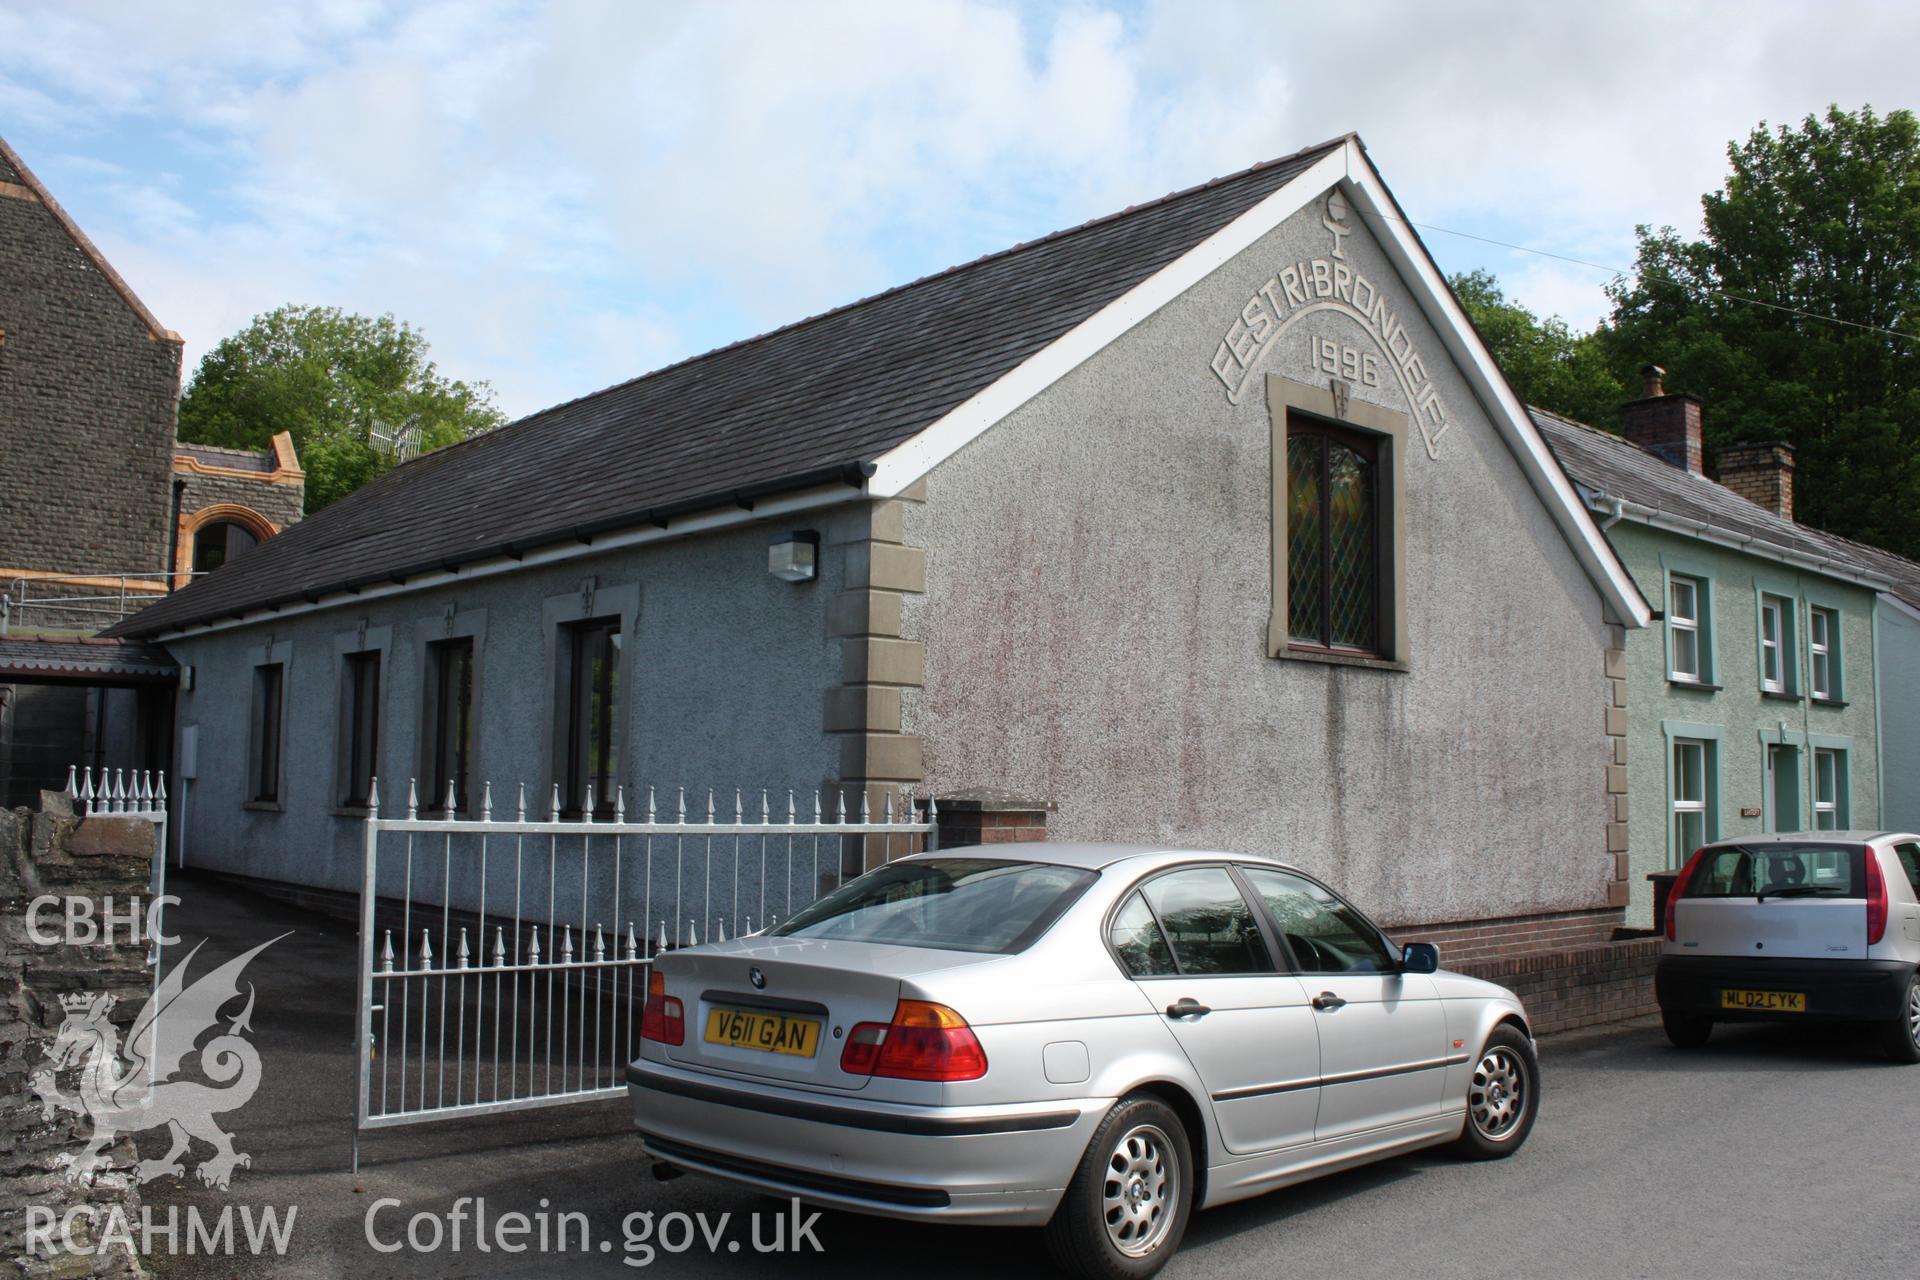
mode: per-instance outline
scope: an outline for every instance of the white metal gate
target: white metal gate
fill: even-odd
[[[422,812],[410,781],[405,817],[381,817],[376,780],[366,818],[360,904],[355,1169],[361,1130],[623,1096],[625,1066],[635,1055],[648,966],[658,952],[771,927],[862,868],[935,845],[936,807],[900,790],[881,794],[877,813],[867,792],[809,795],[733,792],[726,802],[712,789],[689,804],[686,788],[674,788],[668,809],[649,788],[639,817],[629,819],[624,791],[616,793],[611,821],[597,819],[591,789],[580,818],[563,817],[556,786],[543,819],[528,810],[525,786],[516,789],[510,818],[496,818],[491,784],[483,789],[475,817],[463,817],[451,798],[441,812]]]

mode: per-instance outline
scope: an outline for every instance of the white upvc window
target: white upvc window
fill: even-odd
[[[1672,745],[1670,866],[1681,866],[1692,852],[1707,842],[1708,793],[1707,778],[1709,743],[1695,739],[1675,738]]]
[[[1701,610],[1700,606],[1701,582],[1697,579],[1675,575],[1670,578],[1667,617],[1670,640],[1670,677],[1678,681],[1703,682]]]
[[[1813,753],[1814,791],[1813,808],[1814,828],[1818,830],[1834,830],[1841,828],[1843,809],[1841,802],[1841,791],[1843,772],[1842,752],[1834,749],[1816,748]]]
[[[1784,602],[1778,597],[1762,596],[1760,608],[1760,660],[1762,689],[1768,692],[1786,693],[1787,685],[1784,652]]]
[[[1809,611],[1808,639],[1811,695],[1817,699],[1831,699],[1835,697],[1833,652],[1837,634],[1837,619],[1830,609],[1814,608]]]

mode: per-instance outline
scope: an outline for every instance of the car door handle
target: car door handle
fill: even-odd
[[[1165,1010],[1166,1016],[1173,1019],[1192,1018],[1202,1017],[1211,1012],[1211,1008],[1188,998],[1183,998],[1175,1003],[1168,1005]]]
[[[1347,1002],[1342,998],[1331,992],[1324,992],[1311,999],[1311,1004],[1314,1009],[1322,1011],[1333,1011],[1345,1006]]]

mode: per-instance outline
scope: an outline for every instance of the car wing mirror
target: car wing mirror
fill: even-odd
[[[1415,942],[1404,945],[1401,954],[1401,968],[1403,972],[1419,974],[1430,974],[1439,970],[1439,953],[1435,944],[1423,942]]]

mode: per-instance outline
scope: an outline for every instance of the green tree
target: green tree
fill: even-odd
[[[1722,190],[1703,197],[1704,238],[1686,241],[1671,228],[1639,228],[1638,277],[1610,287],[1614,311],[1599,337],[1620,377],[1648,361],[1668,368],[1667,388],[1699,395],[1705,403],[1708,460],[1737,440],[1786,440],[1797,448],[1796,518],[1920,559],[1920,125],[1906,109],[1879,118],[1869,106],[1851,114],[1831,106],[1824,117],[1808,116],[1798,127],[1758,128],[1728,149],[1731,171]]]
[[[307,475],[305,506],[310,514],[366,483],[398,461],[392,439],[408,438],[411,453],[439,447],[496,427],[504,421],[487,383],[443,378],[429,357],[425,335],[388,315],[372,319],[333,308],[288,305],[255,317],[245,329],[223,340],[205,355],[181,399],[178,434],[185,441],[263,450],[277,431],[290,431]]]
[[[1479,269],[1450,278],[1449,283],[1522,402],[1595,426],[1610,427],[1617,422],[1620,404],[1630,397],[1609,366],[1608,354],[1593,334],[1578,334],[1558,315],[1542,320],[1519,303],[1508,300],[1494,275]]]

